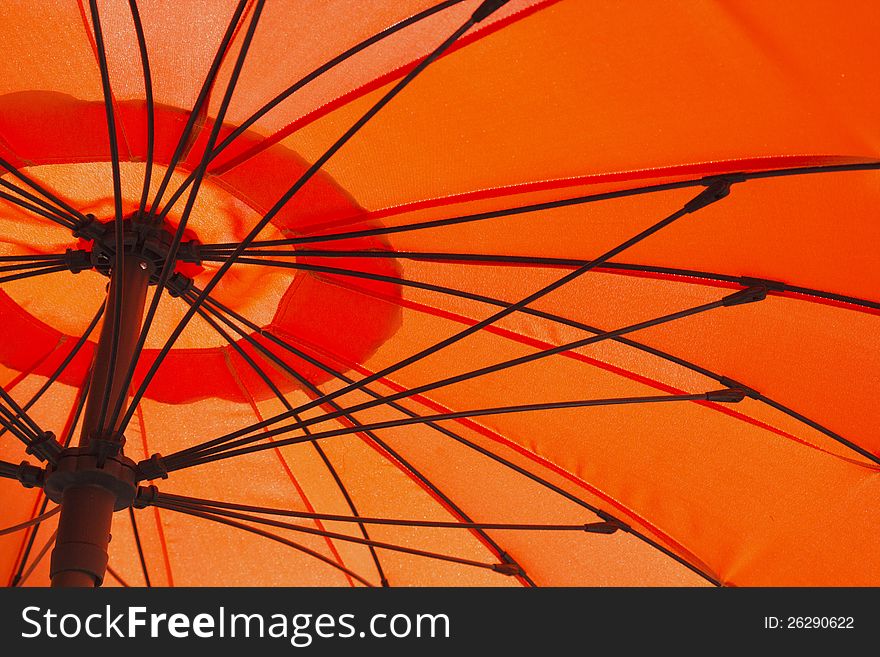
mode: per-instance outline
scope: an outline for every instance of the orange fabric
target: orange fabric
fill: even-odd
[[[609,340],[400,401],[412,413],[427,414],[524,403],[703,392],[724,386],[693,368],[732,378],[821,425],[825,432],[753,399],[734,404],[682,402],[508,414],[441,422],[456,434],[567,493],[567,498],[427,426],[414,425],[376,432],[398,459],[361,432],[322,441],[326,462],[312,444],[290,445],[176,472],[158,486],[167,493],[349,516],[351,509],[331,467],[363,516],[490,522],[587,523],[599,520],[589,506],[612,514],[690,567],[632,534],[561,533],[367,527],[373,539],[495,564],[503,550],[525,569],[524,578],[379,549],[378,560],[391,585],[708,585],[879,585],[880,466],[829,436],[833,433],[880,457],[876,387],[880,383],[879,172],[871,170],[770,178],[734,184],[729,198],[681,219],[600,267],[532,304],[539,311],[606,331],[706,303],[742,288],[729,278],[758,277],[853,301],[775,290],[762,303],[716,310],[628,335],[646,349]],[[396,226],[727,173],[880,161],[880,74],[876,65],[877,4],[746,0],[624,4],[553,0],[512,0],[501,12],[474,28],[371,120],[271,221],[260,241]],[[114,214],[108,136],[88,3],[50,2],[0,6],[0,154],[78,209],[106,221]],[[314,160],[474,10],[477,0],[466,0],[367,49],[280,103],[211,163],[188,225],[192,235],[205,244],[239,242]],[[434,284],[512,304],[567,274],[575,265],[504,264],[493,255],[590,260],[678,209],[703,188],[692,187],[427,229],[303,245],[301,249],[482,254],[481,263],[292,254],[274,259]],[[236,264],[213,295],[264,329],[354,379],[369,376],[486,318],[500,307],[469,298],[351,276]],[[126,453],[136,460],[177,451],[285,411],[263,379],[200,318],[194,318],[159,370],[126,434]],[[266,7],[219,139],[287,87],[352,45],[434,4],[431,0],[349,2],[277,0]],[[264,538],[162,509],[135,512],[153,585],[359,585],[338,569]],[[0,383],[20,404],[30,399],[69,352],[105,296],[106,278],[89,270],[0,283]],[[155,194],[236,2],[139,2],[152,69],[156,104]],[[530,314],[513,313],[492,326],[369,386],[386,395],[583,338],[584,330]],[[138,208],[146,158],[146,109],[140,60],[127,0],[100,0],[120,144],[124,211]],[[61,227],[0,199],[0,255],[45,254],[89,246]],[[63,437],[89,370],[97,333],[30,413],[39,424]],[[165,200],[199,165],[245,31],[239,27]],[[379,584],[379,568],[364,545],[279,529],[281,534]],[[114,517],[108,585],[145,583],[127,511]],[[0,479],[0,528],[38,514],[41,493]],[[136,374],[135,387],[185,310],[184,303],[165,296]],[[238,341],[295,408],[316,394]],[[0,582],[8,585],[19,568],[29,532],[0,537]],[[329,374],[273,346],[272,351],[326,394],[343,386]],[[0,459],[16,463],[29,458],[13,436],[2,435]],[[382,405],[356,414],[361,423],[398,419],[402,412]],[[356,524],[302,521],[301,525],[362,537]],[[54,532],[55,517],[40,528],[28,564]],[[27,579],[29,586],[48,583],[48,555]],[[220,265],[206,260],[194,279],[203,288]],[[356,391],[337,399],[345,407],[373,399]],[[351,425],[342,418],[316,423],[314,432]],[[169,230],[177,226],[186,196],[169,213]],[[326,404],[303,414],[310,419],[333,410]]]

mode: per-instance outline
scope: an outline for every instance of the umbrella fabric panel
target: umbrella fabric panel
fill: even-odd
[[[869,392],[877,377],[880,355],[876,344],[877,315],[771,296],[764,312],[745,308],[741,318],[723,314],[717,323],[711,323],[706,317],[698,318],[690,325],[679,327],[679,331],[647,330],[644,337],[648,344],[662,348],[670,347],[674,341],[681,356],[699,362],[736,380],[754,381],[758,389],[778,401],[802,412],[875,454],[880,450],[877,432],[877,406]],[[712,339],[712,333],[720,340],[721,336],[741,346],[740,350],[716,347]]]
[[[328,461],[319,458],[316,447],[306,444],[280,448],[305,490],[313,492],[311,498],[320,501],[320,511],[326,513],[334,510],[342,515],[358,515],[376,517],[399,517],[403,514],[422,519],[450,521],[457,517],[436,493],[425,486],[418,476],[429,471],[413,472],[365,435],[358,434],[319,444]],[[453,581],[462,585],[504,585],[506,578],[493,572],[427,558],[379,549],[376,554],[386,578],[397,585],[439,585]],[[367,526],[370,539],[442,554],[454,555],[487,563],[498,562],[497,556],[471,532],[439,529]],[[377,569],[363,548],[337,540],[334,544],[347,564],[358,565],[357,572],[370,573]],[[321,521],[321,527],[358,537],[362,535],[355,525]],[[268,417],[285,410],[275,399],[258,402],[261,417]],[[338,420],[318,423],[309,427],[312,432],[328,431],[350,426],[350,422]],[[333,491],[331,467],[340,480]],[[354,510],[344,501],[343,488],[354,504]],[[317,410],[305,413],[304,417],[321,416]],[[338,383],[327,383],[326,391],[338,388]],[[233,493],[224,499],[234,499]],[[380,578],[370,577],[377,583]]]
[[[84,29],[81,8],[75,3],[38,2],[34,3],[6,2],[0,12],[0,21],[4,26],[4,38],[0,50],[2,54],[3,70],[0,94],[27,93],[33,90],[47,90],[91,100],[102,99],[101,82],[92,47]],[[27,53],[27,58],[23,60],[21,53]],[[63,58],[57,55],[63,51]]]
[[[248,118],[262,103],[351,47],[389,27],[438,5],[438,1],[424,0],[389,3],[376,0],[358,3],[354,6],[342,0],[303,3],[290,0],[268,4],[265,8],[229,112],[229,121],[240,122]],[[363,50],[305,87],[257,122],[256,129],[264,135],[287,131],[301,119],[357,89],[393,72],[411,67],[414,62],[425,56],[439,43],[437,35],[449,35],[465,21],[480,2],[467,0],[447,7],[385,38],[379,46]],[[472,29],[465,39],[477,40],[559,0],[515,0]],[[218,77],[218,86],[225,84],[228,69]],[[239,39],[234,42],[230,57],[236,55]],[[219,158],[216,165],[222,167],[226,158]],[[220,101],[214,96],[213,106]]]
[[[812,47],[786,55],[799,58],[797,76],[781,66],[767,44],[756,44],[722,4],[634,7],[561,1],[443,57],[327,164],[326,170],[366,208],[374,210],[416,201],[536,181],[557,180],[594,173],[619,172],[719,160],[787,155],[875,156],[880,145],[876,121],[870,120],[866,108],[877,107],[880,84],[873,62],[873,35],[880,21],[872,3],[854,4],[850,12],[841,13],[831,5],[818,3],[809,10],[793,10],[803,17],[791,30]],[[302,126],[283,142],[307,158],[315,158],[389,88],[390,83]],[[780,19],[768,25],[770,45],[776,32],[791,29]],[[840,53],[828,62],[812,67],[827,49]],[[820,99],[828,95],[835,106],[830,108]],[[583,26],[596,26],[586,38]]]
[[[354,501],[360,515],[374,517],[400,518],[404,516],[423,520],[454,521],[457,517],[407,472],[368,441],[350,435],[347,440],[328,441],[323,445]],[[517,579],[480,568],[443,562],[438,560],[379,549],[378,558],[391,586],[518,586]],[[448,529],[385,527],[376,525],[367,527],[371,539],[442,554],[459,556],[483,563],[496,563],[500,560],[483,542],[467,530]],[[348,534],[359,535],[349,527]]]
[[[433,483],[447,494],[475,521],[578,524],[596,522],[600,519],[591,511],[462,444],[430,427],[414,425],[396,430],[382,430],[377,433],[418,470],[425,472]],[[662,585],[707,585],[706,581],[650,546],[628,534],[599,535],[576,532],[505,531],[487,531],[497,544],[521,565],[530,578],[540,585],[630,585],[647,582]],[[527,468],[579,498],[604,508],[618,508],[582,485],[574,484],[559,472],[526,457],[503,441],[488,437],[491,432],[481,433],[481,426],[466,421],[439,423],[445,428],[500,455],[518,466]],[[381,409],[357,413],[363,423],[402,416],[402,413]],[[340,455],[345,455],[355,436],[328,439]],[[437,408],[429,404],[406,400],[403,405],[422,414],[437,412]],[[374,389],[387,394],[398,389],[377,384]],[[351,395],[357,403],[369,399],[366,395]]]
[[[282,1],[266,4],[228,113],[230,122],[240,123],[276,94],[344,51],[388,27],[440,3],[424,0],[389,3],[374,0],[353,5],[343,0],[311,2]],[[151,3],[139,8],[154,80],[154,98],[160,104],[184,109],[193,105],[204,73],[208,69],[237,3],[231,0],[221,2]],[[437,34],[448,34],[464,22],[480,2],[469,0],[450,6],[389,37],[381,47],[366,50],[313,83],[258,121],[256,127],[268,135],[332,100],[391,71],[404,67],[430,52]],[[115,98],[122,100],[143,98],[142,74],[128,6],[123,0],[105,0],[99,4]],[[493,24],[513,21],[532,7],[553,3],[520,0],[501,10],[474,30],[475,34],[494,31]],[[238,29],[224,57],[229,62],[237,57],[245,29]],[[214,89],[223,90],[228,82],[229,67],[219,73]],[[213,93],[207,112],[215,115],[223,93]],[[79,34],[92,27],[90,15],[79,17]],[[244,21],[252,15],[253,2],[245,6]],[[94,70],[94,59],[82,62],[83,69]]]
[[[161,509],[162,532],[169,553],[170,571],[176,585],[206,585],[222,573],[228,574],[231,585],[244,585],[258,581],[265,585],[281,585],[292,580],[295,572],[298,583],[350,585],[345,575],[290,548],[263,538]],[[163,490],[216,499],[245,499],[254,504],[290,508],[305,508],[308,504],[290,463],[275,451],[268,451],[246,464],[231,461],[219,463],[203,472],[192,471],[165,483]],[[143,454],[165,453],[204,436],[259,420],[251,403],[234,404],[213,398],[192,404],[174,405],[146,402],[142,408],[143,423],[138,426]],[[298,535],[290,538],[331,558],[336,558],[333,547],[321,537]],[[208,530],[213,537],[205,541]]]

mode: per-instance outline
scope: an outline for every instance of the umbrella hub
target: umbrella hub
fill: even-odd
[[[163,267],[171,254],[176,229],[158,217],[152,217],[147,213],[136,212],[122,219],[123,242],[126,255],[136,260],[141,268],[149,272],[149,285],[157,284]],[[110,278],[116,254],[116,220],[101,222],[92,215],[88,215],[89,221],[80,225],[74,235],[85,241],[85,249],[68,251],[68,258],[71,268],[76,272],[91,268]],[[175,273],[189,279],[201,271],[198,253],[199,242],[191,235],[185,234],[175,254]]]
[[[136,494],[136,465],[134,461],[123,454],[124,438],[120,436],[113,440],[91,439],[85,446],[66,448],[62,451],[55,465],[48,465],[44,483],[44,490],[47,497],[55,503],[61,504],[66,488],[86,486],[100,488],[109,492],[115,500],[112,510],[117,511],[125,509],[131,506]]]

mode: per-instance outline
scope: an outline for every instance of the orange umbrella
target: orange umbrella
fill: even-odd
[[[0,6],[0,433],[0,580],[11,585],[490,585],[880,585],[878,408],[873,392],[880,376],[876,209],[880,200],[880,74],[876,65],[877,4],[819,2],[617,3],[570,0],[223,1],[48,0]]]

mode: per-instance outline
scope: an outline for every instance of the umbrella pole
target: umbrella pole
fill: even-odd
[[[112,386],[108,407],[113,409],[120,396],[127,395],[126,377],[139,335],[150,277],[150,266],[137,255],[126,253],[121,276],[116,272],[111,272],[107,301],[107,309],[93,362],[92,375],[79,442],[80,448],[87,448],[93,438],[102,437],[99,425],[102,401],[109,381]],[[61,510],[56,541],[52,556],[51,587],[95,587],[101,584],[106,568],[112,516],[117,503],[117,492],[100,485],[70,485],[64,489],[61,501]],[[110,354],[113,330],[117,316],[121,317],[117,357],[111,378]],[[117,309],[115,302],[116,285],[122,285],[123,304]],[[113,440],[122,440],[112,428]]]

